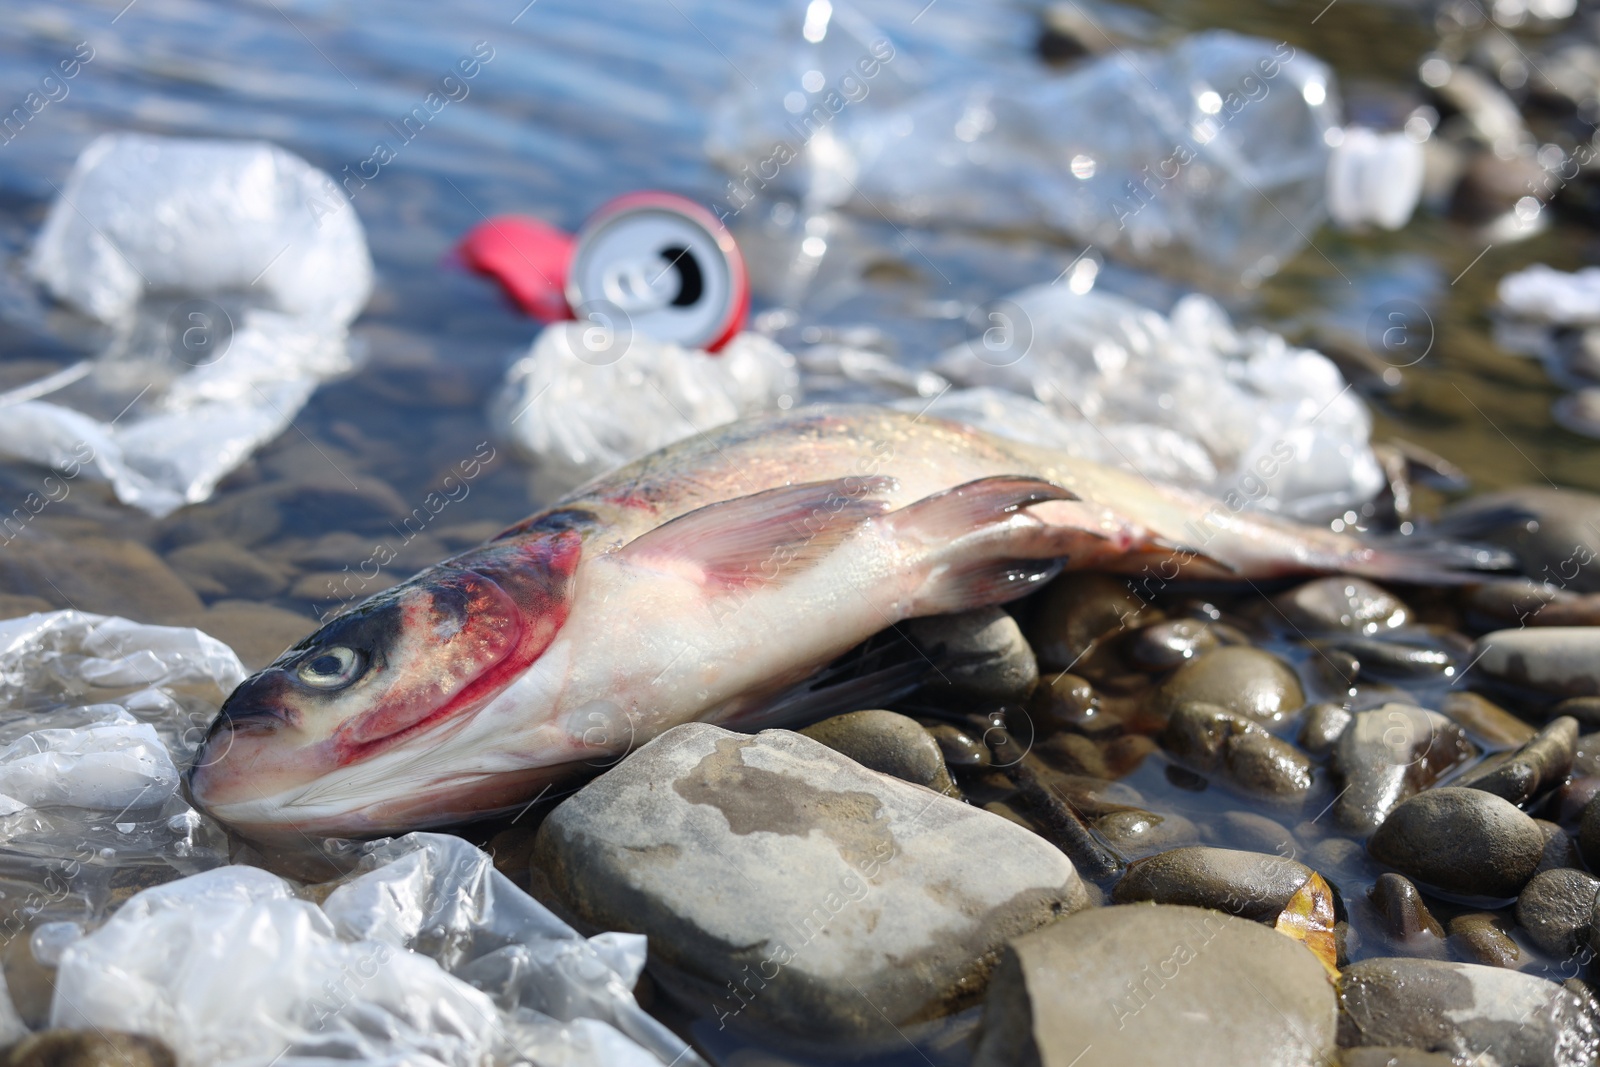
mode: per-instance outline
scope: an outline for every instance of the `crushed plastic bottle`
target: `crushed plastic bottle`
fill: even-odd
[[[1355,224],[1399,225],[1408,218],[1421,190],[1421,146],[1386,140],[1376,146],[1360,134],[1338,155],[1340,99],[1329,67],[1288,45],[1216,30],[1187,37],[1166,50],[1116,49],[1058,75],[1014,70],[930,79],[878,28],[841,4],[815,25],[809,20],[784,55],[765,64],[788,74],[776,91],[739,85],[714,114],[707,150],[731,176],[725,213],[736,213],[757,196],[778,194],[798,200],[808,214],[839,208],[907,223],[1014,231],[1047,229],[1166,268],[1185,258],[1197,269],[1224,270],[1250,285],[1276,272],[1327,216],[1328,180],[1335,160],[1341,216]]]
[[[131,899],[103,926],[61,949],[50,1024],[134,1031],[154,1035],[173,1048],[183,1066],[211,1064],[306,1067],[335,1060],[398,1065],[480,1065],[529,1062],[556,1067],[657,1067],[667,1063],[703,1067],[703,1061],[634,1003],[629,989],[643,960],[642,937],[607,935],[587,941],[495,872],[488,857],[462,840],[440,835],[415,834],[369,847],[363,871],[334,890],[323,907],[296,897],[293,885],[258,868],[226,867],[143,891]],[[497,995],[476,986],[468,975],[473,965],[520,948],[539,975]],[[528,1005],[528,999],[560,1012],[552,1015]]]
[[[1534,353],[1541,357],[1553,382],[1570,391],[1552,403],[1552,416],[1559,426],[1577,434],[1600,439],[1600,267],[1589,267],[1570,273],[1537,264],[1503,277],[1498,288],[1499,305],[1509,318],[1496,322],[1496,342],[1516,353]]]
[[[207,498],[225,475],[286,428],[320,382],[355,369],[345,329],[365,303],[372,287],[372,267],[360,221],[330,177],[279,147],[262,142],[175,139],[138,134],[109,134],[96,139],[82,154],[38,237],[29,271],[59,299],[112,326],[114,338],[102,356],[83,368],[0,395],[0,453],[71,472],[87,471],[111,482],[119,499],[158,516]],[[60,389],[72,402],[42,398]]]
[[[513,363],[489,411],[496,432],[533,463],[540,495],[555,494],[675,441],[757,412],[784,409],[798,401],[799,381],[794,358],[770,339],[751,333],[739,334],[715,356],[664,342],[595,321],[553,324],[540,332],[528,352]]]
[[[1386,483],[1370,446],[1371,416],[1328,358],[1259,328],[1238,332],[1220,306],[1203,295],[1184,296],[1167,316],[1111,294],[1043,284],[992,305],[990,331],[943,354],[933,368],[958,384],[982,391],[946,394],[929,410],[1018,437],[1225,497],[1233,493],[1245,506],[1305,520],[1325,520],[1372,499]]]

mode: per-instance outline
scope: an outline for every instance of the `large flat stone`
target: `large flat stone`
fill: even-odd
[[[813,1037],[899,1041],[895,1028],[940,1016],[977,999],[1005,941],[1087,904],[1087,894],[1069,860],[1042,839],[996,815],[870,770],[800,734],[772,729],[751,737],[697,722],[665,732],[559,806],[541,827],[534,851],[535,874],[578,919],[599,927],[648,934],[652,964],[725,1025],[762,1024]]]
[[[1299,942],[1257,923],[1201,908],[1155,904],[1129,904],[1088,910],[1014,941],[991,980],[974,1067],[1126,1067],[1130,1065],[1183,1065],[1187,1067],[1301,1067],[1334,1061],[1338,1001],[1324,969],[1313,954]]]

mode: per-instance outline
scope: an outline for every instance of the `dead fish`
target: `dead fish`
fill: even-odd
[[[1455,560],[1378,548],[1347,535],[1232,510],[1222,502],[1154,483],[1140,476],[931,418],[863,405],[751,419],[678,443],[590,483],[484,545],[435,565],[337,617],[237,687],[209,730],[188,777],[197,804],[247,835],[373,835],[453,822],[526,804],[551,785],[595,770],[676,724],[699,719],[747,729],[784,724],[785,696],[846,650],[901,620],[1005,602],[1026,594],[1065,567],[1170,578],[1254,578],[1339,571],[1413,581],[1446,578]]]

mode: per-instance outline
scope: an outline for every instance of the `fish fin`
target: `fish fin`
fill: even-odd
[[[1514,570],[1518,566],[1516,555],[1500,547],[1427,537],[1392,535],[1377,535],[1363,538],[1364,548],[1357,557],[1337,569],[1371,578],[1413,584],[1460,585],[1483,581],[1485,572]]]
[[[1079,497],[1068,490],[1045,480],[1023,476],[999,475],[970,481],[924,498],[894,512],[887,520],[897,533],[939,543],[951,541],[971,532],[975,527],[1004,520],[1021,509],[1031,505],[1054,500],[1077,501]]]
[[[629,563],[688,576],[712,589],[744,588],[771,584],[818,561],[865,522],[889,510],[882,496],[896,489],[897,481],[886,476],[852,477],[786,486],[704,506],[675,518],[627,543],[618,554]]]
[[[747,733],[772,727],[797,728],[833,715],[864,709],[890,706],[912,695],[926,683],[938,677],[937,668],[916,645],[894,626],[847,652],[816,673],[733,714],[718,725]]]
[[[955,613],[979,607],[1009,602],[1036,590],[1063,571],[1063,560],[979,559],[967,565],[948,569],[937,575],[918,596],[913,614],[917,616]]]

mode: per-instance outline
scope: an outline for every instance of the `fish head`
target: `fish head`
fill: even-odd
[[[390,784],[360,772],[365,765],[417,764],[440,739],[458,732],[544,654],[567,618],[574,572],[581,555],[581,535],[569,529],[523,532],[443,562],[337,616],[242,684],[226,699],[202,743],[187,777],[195,804],[247,836],[274,837],[308,833],[361,836],[418,826],[421,810],[447,811],[471,799],[420,795],[416,781],[397,773]],[[338,785],[359,780],[361,788],[341,789]],[[486,796],[476,806],[494,806]]]

